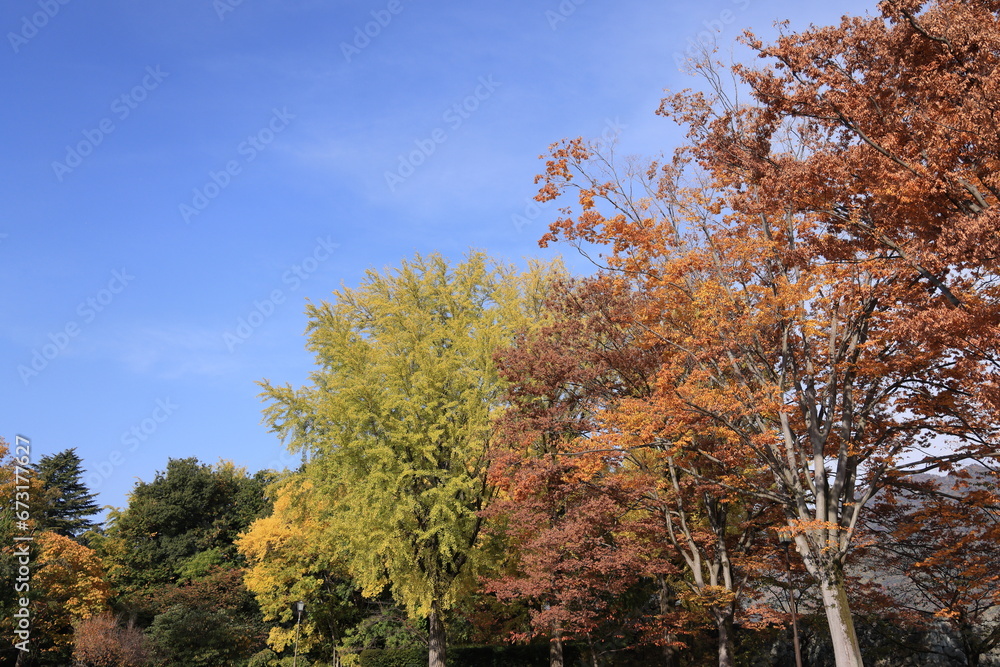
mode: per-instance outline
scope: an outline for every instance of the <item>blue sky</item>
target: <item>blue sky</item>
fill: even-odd
[[[540,153],[561,137],[618,135],[619,153],[646,155],[672,150],[683,133],[654,113],[663,92],[701,85],[678,70],[677,61],[711,30],[725,50],[745,27],[771,36],[775,20],[790,19],[794,28],[836,22],[841,14],[874,11],[874,2],[806,3],[787,0],[713,0],[668,3],[631,0],[514,0],[461,3],[426,0],[179,0],[163,3],[14,0],[0,8],[0,80],[6,99],[0,145],[0,276],[7,287],[0,295],[0,434],[12,443],[16,433],[32,439],[33,459],[74,446],[85,462],[88,483],[103,505],[122,506],[137,479],[149,481],[170,457],[226,458],[253,470],[297,464],[260,422],[259,379],[302,385],[313,363],[304,346],[304,302],[326,299],[339,285],[356,285],[366,269],[390,267],[417,252],[439,251],[456,260],[472,247],[509,260],[552,256],[569,248],[538,249],[537,240],[556,211],[531,205]]]

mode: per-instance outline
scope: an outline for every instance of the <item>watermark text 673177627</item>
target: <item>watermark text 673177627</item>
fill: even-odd
[[[12,460],[14,484],[12,490],[14,498],[6,499],[14,509],[15,529],[12,546],[15,563],[13,590],[14,609],[13,618],[14,645],[19,651],[29,652],[32,621],[30,610],[31,557],[32,525],[30,520],[31,498],[30,492],[31,458],[31,441],[18,434],[15,438],[15,448]]]

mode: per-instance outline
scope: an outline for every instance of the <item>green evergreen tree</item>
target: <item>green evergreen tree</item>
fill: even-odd
[[[263,471],[251,476],[227,460],[210,466],[191,458],[169,459],[166,472],[158,472],[151,482],[138,482],[130,494],[128,508],[111,513],[106,537],[97,548],[109,565],[109,573],[117,591],[127,594],[143,591],[159,585],[176,583],[181,577],[213,564],[229,567],[239,565],[240,558],[234,545],[235,538],[257,518],[268,513],[270,506],[265,494],[265,487],[271,480],[271,473]]]
[[[82,480],[83,472],[82,461],[76,453],[75,448],[70,448],[56,454],[43,456],[35,466],[36,475],[44,487],[40,518],[41,528],[74,539],[78,539],[84,534],[98,525],[88,517],[99,514],[100,508],[95,501],[97,495],[92,493]]]
[[[258,517],[270,513],[270,501],[264,491],[275,475],[267,470],[252,475],[227,460],[209,466],[192,457],[168,460],[166,470],[157,472],[150,482],[138,482],[129,495],[127,508],[110,511],[105,533],[93,541],[95,550],[100,554],[117,597],[115,603],[116,610],[133,620],[146,632],[152,654],[150,665],[243,665],[248,658],[265,648],[267,630],[253,595],[243,586],[242,558],[236,551],[233,540]]]

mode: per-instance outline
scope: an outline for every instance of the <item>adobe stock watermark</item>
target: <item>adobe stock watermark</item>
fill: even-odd
[[[392,21],[394,17],[404,10],[401,0],[389,0],[384,9],[372,10],[370,14],[373,20],[367,22],[362,26],[355,26],[353,38],[350,43],[343,40],[339,45],[346,62],[350,63],[353,57],[359,54],[373,42]]]
[[[19,53],[20,49],[38,34],[60,11],[62,6],[68,5],[71,0],[38,0],[37,5],[40,10],[22,17],[20,29],[16,33],[12,31],[7,34],[8,40],[15,54]]]
[[[492,74],[479,77],[478,84],[472,93],[447,108],[441,117],[447,128],[437,127],[424,138],[414,139],[415,148],[407,153],[398,155],[398,166],[394,171],[385,170],[384,175],[389,190],[394,193],[396,188],[414,174],[417,168],[424,164],[429,157],[434,154],[438,147],[449,139],[449,131],[453,132],[457,130],[480,108],[481,104],[491,97],[501,83],[494,80]]]
[[[233,12],[238,7],[243,4],[244,0],[213,0],[213,7],[220,21],[224,21],[227,14]]]
[[[47,337],[49,341],[39,347],[33,348],[30,362],[18,365],[17,370],[20,377],[25,386],[47,368],[52,361],[67,349],[71,340],[81,333],[84,326],[91,323],[118,297],[135,278],[123,268],[112,272],[112,276],[104,288],[79,303],[76,309],[77,319],[68,320],[59,331],[48,333]]]
[[[94,128],[82,130],[83,139],[71,146],[67,144],[65,157],[62,162],[52,161],[52,168],[59,182],[62,182],[65,176],[81,165],[86,157],[92,154],[97,146],[101,145],[107,136],[114,132],[116,128],[114,117],[104,117]],[[110,104],[110,111],[120,121],[124,121],[169,75],[158,66],[147,66],[142,80],[128,91],[116,97]]]
[[[98,462],[87,476],[86,481],[88,487],[93,490],[98,488],[111,477],[114,471],[126,462],[126,454],[133,453],[153,435],[180,407],[168,398],[155,400],[155,406],[148,416],[142,419],[121,434],[120,441],[123,449],[116,449],[110,452],[107,458]]]
[[[629,126],[622,123],[618,117],[612,119],[606,118],[600,135],[589,142],[597,151],[606,151],[616,142],[621,135]]]
[[[538,219],[549,206],[552,202],[551,201],[539,202],[533,197],[529,197],[525,198],[525,204],[522,210],[511,215],[511,222],[517,232],[520,233],[523,227]]]
[[[286,300],[286,288],[275,288],[264,298],[253,302],[253,307],[246,316],[238,318],[236,326],[232,332],[228,331],[223,334],[223,339],[230,353],[234,352],[236,347],[246,342],[277,310]],[[325,238],[320,237],[316,239],[317,244],[310,253],[299,262],[293,265],[282,274],[281,281],[286,287],[289,293],[295,291],[318,270],[320,266],[328,260],[340,245],[331,241],[329,236]]]
[[[716,18],[702,21],[702,25],[705,29],[698,32],[695,36],[687,38],[687,47],[683,52],[675,51],[673,55],[677,69],[683,69],[690,62],[698,59],[707,51],[711,51],[717,44],[716,36],[723,33],[728,25],[734,23],[737,17],[736,13],[730,9],[721,10]],[[751,0],[730,0],[731,4],[740,12],[744,11],[751,5]]]
[[[569,19],[586,0],[562,0],[554,11],[553,9],[546,10],[545,17],[551,30],[556,30],[560,24]]]
[[[13,480],[12,497],[4,499],[5,505],[13,510],[12,515],[13,524],[21,534],[13,536],[13,545],[4,545],[5,549],[12,547],[12,565],[13,591],[15,595],[12,599],[15,610],[12,617],[14,633],[19,641],[12,641],[14,647],[25,654],[29,653],[32,628],[32,619],[29,595],[31,591],[32,565],[30,544],[33,540],[34,527],[31,522],[32,506],[30,477],[35,473],[31,458],[31,440],[23,436],[16,434],[12,474]]]
[[[235,150],[240,159],[230,159],[218,171],[210,170],[206,182],[200,187],[194,188],[190,203],[185,202],[179,203],[179,212],[182,219],[186,224],[190,224],[192,218],[198,215],[231,184],[234,177],[242,173],[244,167],[254,161],[296,117],[284,107],[280,110],[272,108],[272,116],[266,124],[237,145]]]
[[[552,202],[538,202],[535,198],[525,198],[525,205],[522,210],[511,215],[511,223],[519,234],[523,227],[538,219]],[[618,117],[614,119],[605,119],[605,123],[601,133],[598,137],[587,142],[598,151],[606,150],[611,147],[622,133],[628,126],[621,122]]]
[[[278,457],[269,461],[265,469],[272,470],[279,473],[283,470],[289,470],[297,468],[305,462],[302,458],[295,458],[287,448],[281,451]]]

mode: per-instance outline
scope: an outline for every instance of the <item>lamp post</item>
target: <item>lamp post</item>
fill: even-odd
[[[796,663],[796,667],[802,667],[797,621],[797,611],[794,592],[792,584],[790,556],[789,548],[792,542],[792,538],[784,533],[779,535],[779,539],[784,549],[785,554],[786,574],[791,615],[792,619],[793,639],[793,643]]]
[[[298,601],[293,604],[293,608],[296,614],[296,621],[295,644],[293,659],[293,667],[297,667],[297,656],[299,632],[299,627],[304,609],[306,604],[302,601]]]

